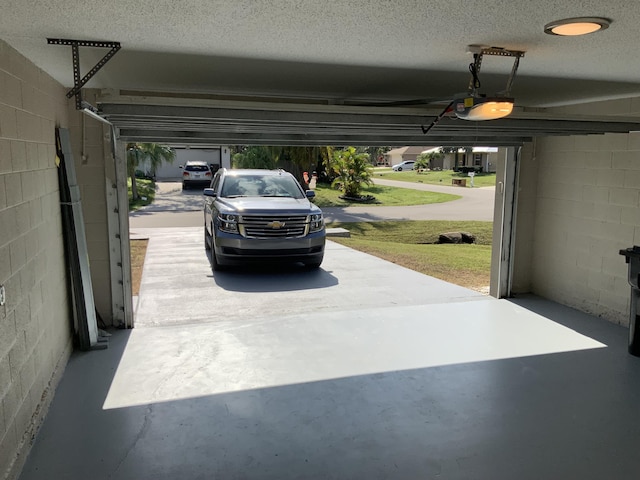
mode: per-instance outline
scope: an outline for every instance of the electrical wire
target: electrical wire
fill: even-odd
[[[478,70],[475,62],[469,65],[469,70],[472,76],[472,86],[474,90],[476,90],[480,89],[481,85],[480,78],[479,80]]]

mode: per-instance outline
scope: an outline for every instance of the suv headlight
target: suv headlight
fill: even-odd
[[[323,216],[320,212],[320,214],[313,214],[309,216],[309,233],[313,233],[316,232],[321,231],[324,225],[323,220]]]
[[[218,221],[219,229],[224,232],[233,233],[238,233],[238,224],[239,216],[234,214],[219,213],[218,217]]]

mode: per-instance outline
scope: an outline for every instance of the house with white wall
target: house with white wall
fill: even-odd
[[[176,154],[176,159],[170,164],[164,163],[156,170],[156,176],[157,180],[182,179],[182,171],[181,167],[188,161],[204,161],[215,169],[220,168],[231,168],[230,151],[228,146],[220,146],[218,147],[196,148],[174,147]]]
[[[441,159],[435,159],[430,162],[432,169],[451,170],[456,170],[462,168],[474,169],[478,171],[489,173],[495,173],[497,168],[498,156],[498,147],[489,147],[475,146],[468,149],[461,148],[456,152],[444,153]],[[422,153],[439,152],[441,147],[424,150]]]

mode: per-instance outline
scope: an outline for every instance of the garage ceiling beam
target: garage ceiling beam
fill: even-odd
[[[311,125],[245,122],[222,121],[218,122],[205,122],[197,123],[190,121],[150,121],[139,119],[112,119],[121,129],[154,129],[166,131],[221,132],[274,132],[296,134],[337,132],[352,135],[365,135],[380,134],[392,136],[397,135],[419,135],[425,138],[431,138],[435,134],[425,135],[414,127],[399,126],[369,127],[358,125],[317,124]],[[486,136],[516,136],[594,134],[628,132],[630,128],[603,128],[597,125],[578,125],[564,124],[552,126],[538,123],[526,123],[524,124],[512,124],[497,128],[488,129],[480,127],[474,129],[466,128],[453,124],[439,127],[434,136],[452,135],[481,137]]]
[[[255,103],[195,106],[175,104],[160,105],[145,103],[111,103],[103,101],[100,105],[100,113],[117,127],[123,140],[165,143],[177,142],[184,143],[288,145],[403,145],[518,146],[534,137],[623,133],[640,130],[640,119],[592,118],[587,117],[569,118],[541,118],[539,113],[520,112],[513,116],[495,121],[473,122],[445,117],[425,136],[422,132],[422,126],[431,122],[438,115],[430,109],[369,109],[334,106],[328,111],[325,106],[318,110],[310,106],[308,110],[301,109],[299,105],[279,104],[259,105]]]
[[[423,134],[388,136],[358,134],[354,136],[337,133],[325,134],[257,133],[218,132],[214,133],[206,132],[159,131],[155,129],[120,129],[120,139],[127,142],[131,141],[155,143],[201,143],[247,145],[299,145],[303,146],[344,145],[403,145],[407,146],[412,145],[422,146],[431,144],[435,146],[447,145],[466,146],[517,146],[533,139],[529,136],[507,138],[486,136],[481,139],[470,136],[465,138],[457,137],[430,136],[426,138]]]
[[[163,118],[174,119],[179,119],[229,121],[253,121],[306,124],[331,123],[358,125],[412,125],[419,128],[424,122],[432,117],[419,112],[414,115],[384,115],[377,113],[337,113],[263,110],[263,109],[188,107],[138,105],[106,104],[100,104],[100,113],[109,118],[140,118],[159,119]]]

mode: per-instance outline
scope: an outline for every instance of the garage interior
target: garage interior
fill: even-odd
[[[171,3],[122,0],[96,6],[58,0],[7,4],[0,19],[0,279],[4,294],[0,312],[0,478],[552,478],[634,478],[639,462],[632,449],[638,433],[638,361],[626,352],[629,300],[627,268],[618,250],[640,243],[640,91],[637,68],[627,55],[638,44],[640,9],[619,0],[566,5],[540,0],[521,5],[495,0],[471,11],[468,2],[305,2],[286,0],[263,3],[228,1]],[[55,128],[69,130],[81,198],[96,309],[108,325],[132,327],[124,143],[131,141],[194,145],[468,145],[504,147],[497,194],[491,298],[481,298],[334,245],[321,278],[301,278],[297,290],[278,275],[242,287],[230,276],[222,288],[241,297],[257,289],[269,309],[260,320],[233,327],[234,318],[252,315],[251,305],[216,320],[117,330],[105,351],[75,352],[56,167]],[[516,100],[512,115],[492,121],[466,121],[445,110],[452,100],[466,96],[475,80],[468,69],[478,45],[523,53],[508,93]],[[313,301],[313,288],[346,288],[339,273],[351,264],[354,308],[297,310],[268,302]],[[504,91],[513,68],[513,56],[486,54],[474,88],[490,96]],[[543,28],[552,21],[595,16],[608,28],[582,37],[547,35]],[[399,305],[382,289],[375,303],[365,287],[376,274],[413,287]],[[195,260],[193,274],[212,287],[206,264]],[[75,57],[72,44],[51,44],[48,39],[80,41]],[[90,42],[122,46],[103,64],[109,47]],[[75,88],[100,64],[80,90]],[[192,231],[183,240],[191,246]]]

